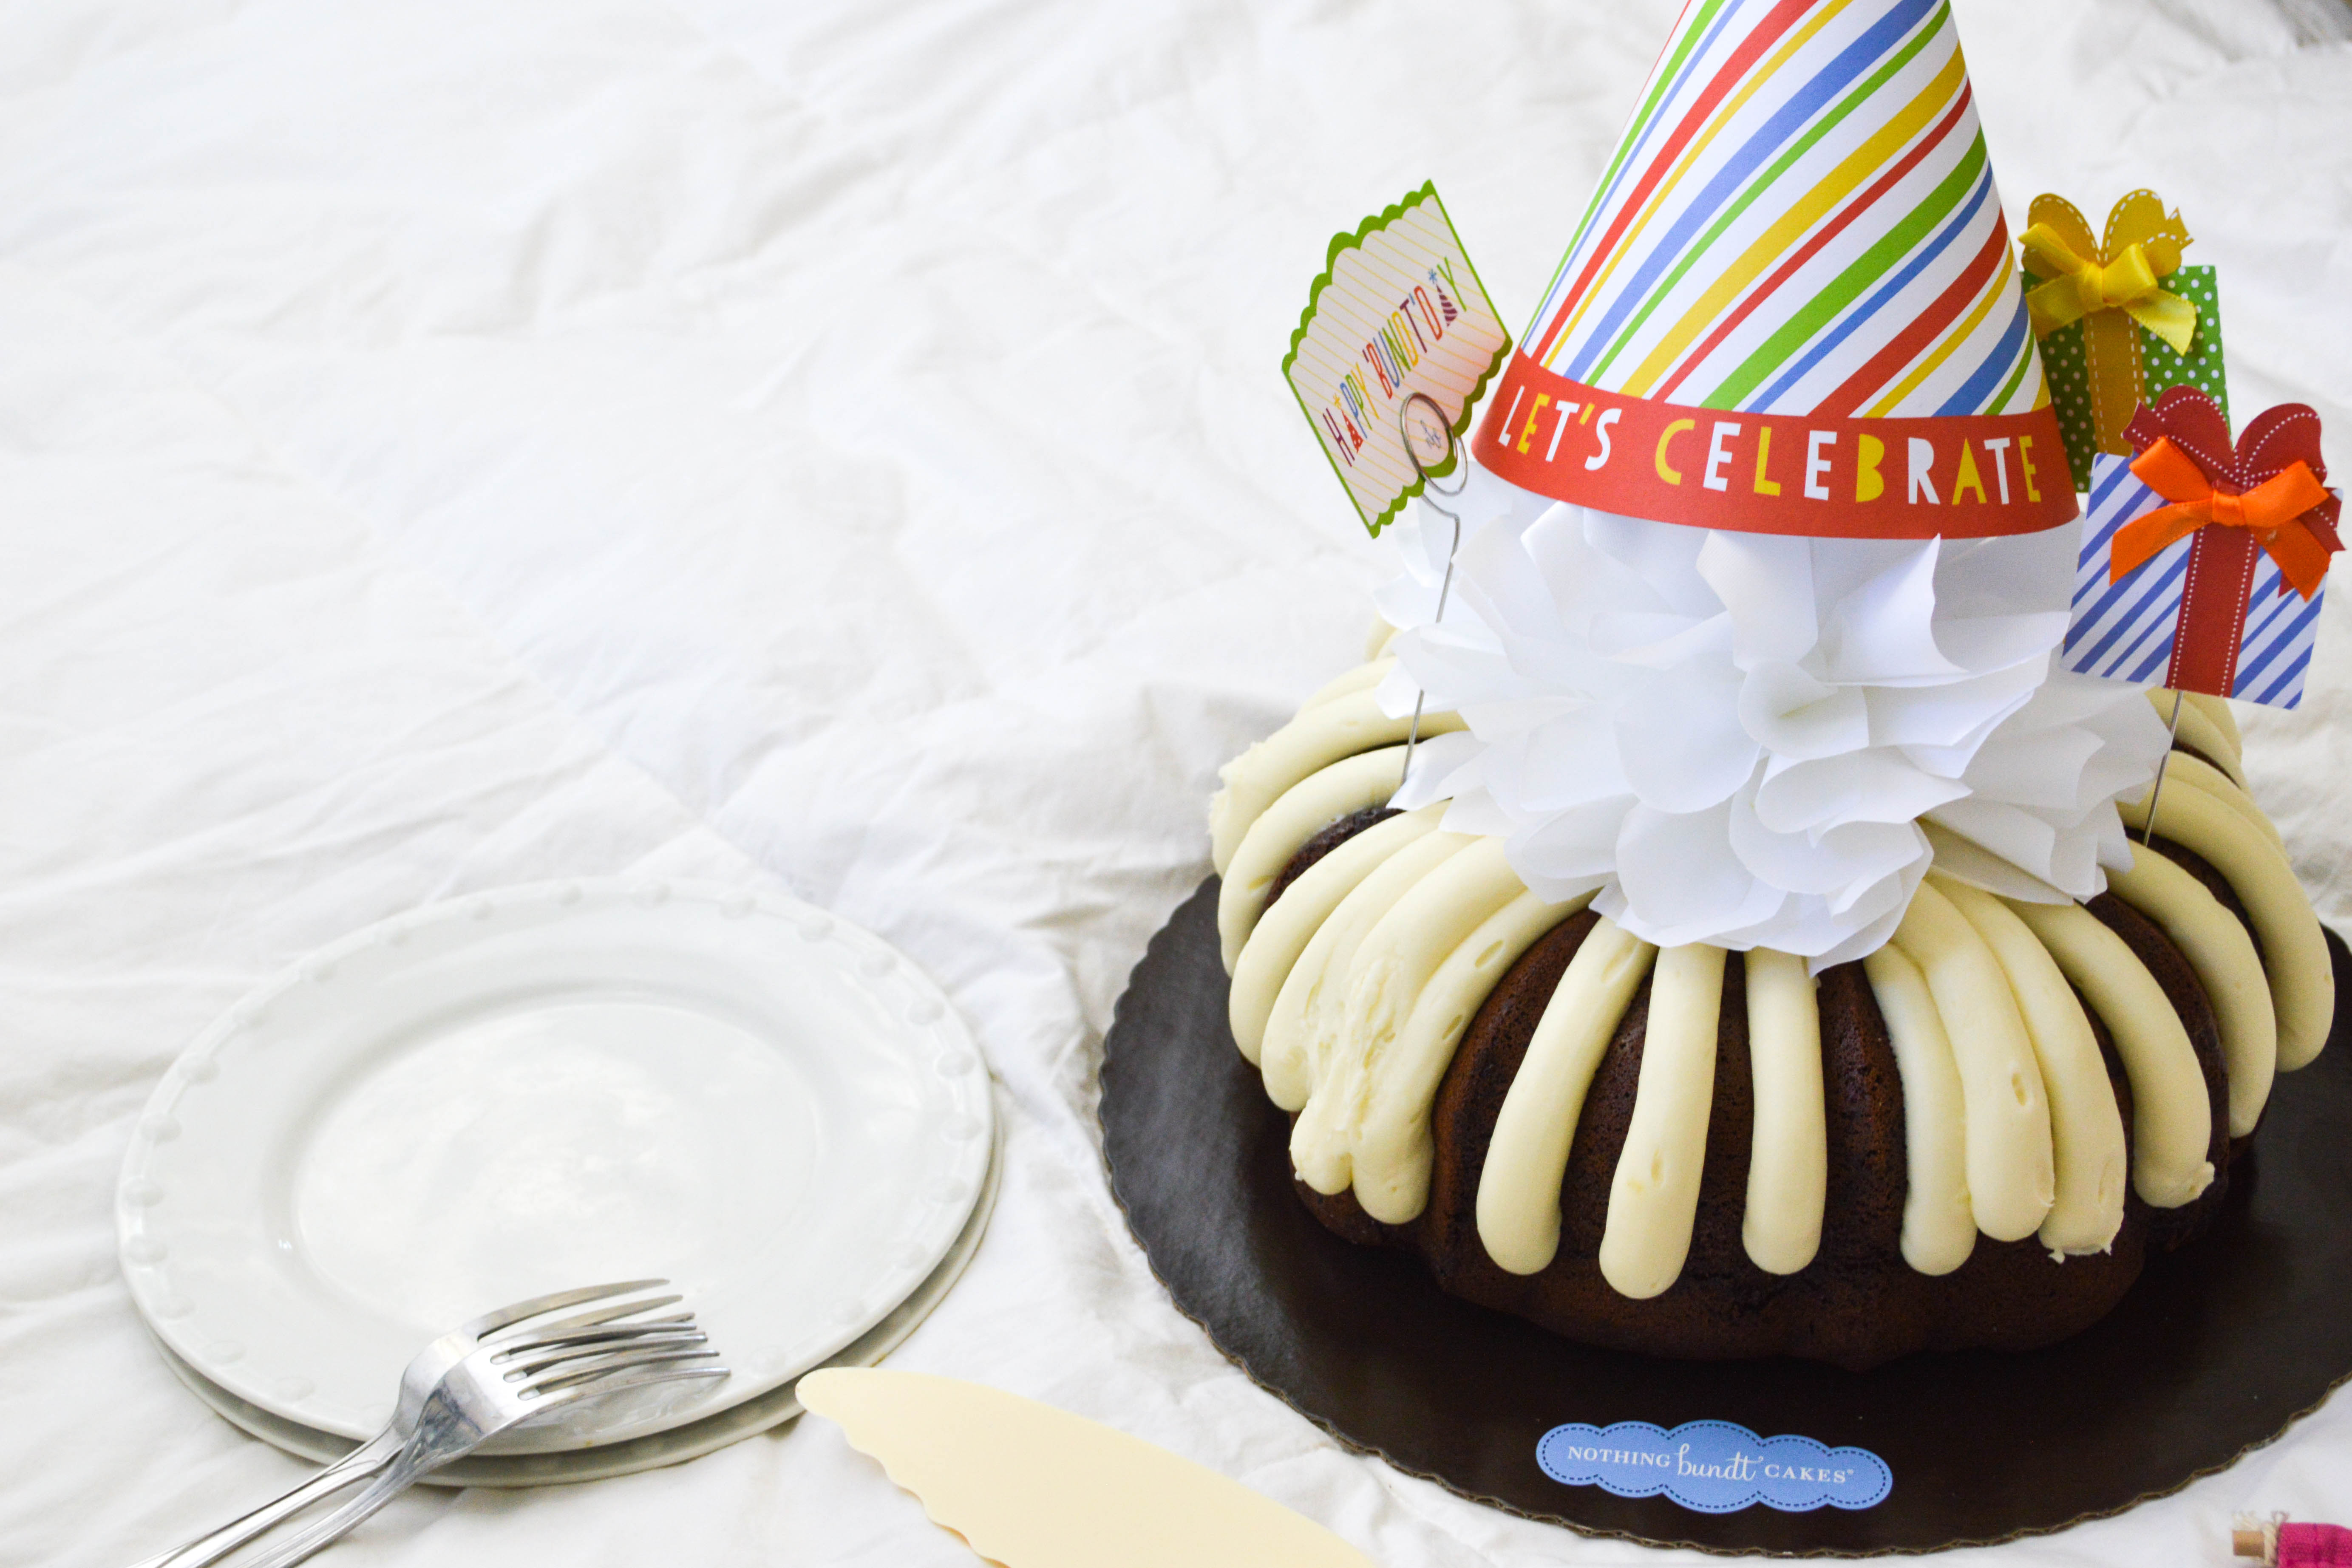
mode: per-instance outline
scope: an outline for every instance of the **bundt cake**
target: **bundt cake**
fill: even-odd
[[[2334,1011],[2330,956],[2274,831],[2249,796],[2228,705],[2191,694],[2181,706],[2154,840],[2088,902],[2034,902],[1986,891],[1982,848],[1927,824],[1936,856],[1883,946],[1826,967],[1769,946],[1653,946],[1587,906],[1592,894],[1547,899],[1513,872],[1504,835],[1447,831],[1445,801],[1392,810],[1414,721],[1388,713],[1375,694],[1396,660],[1377,657],[1314,695],[1291,722],[1227,767],[1211,820],[1233,1037],[1291,1124],[1298,1194],[1331,1232],[1419,1255],[1444,1290],[1589,1343],[1688,1358],[1799,1355],[1862,1369],[1920,1349],[2032,1348],[2073,1335],[2111,1310],[2155,1250],[2183,1245],[2211,1221],[2280,1071],[2303,1066],[2325,1045]],[[1419,741],[1464,727],[1458,713],[1421,717]],[[2147,823],[2146,795],[2119,812],[2136,832]]]

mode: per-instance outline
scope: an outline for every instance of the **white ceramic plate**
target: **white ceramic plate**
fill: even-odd
[[[256,1408],[315,1431],[361,1438],[382,1427],[402,1368],[419,1345],[487,1306],[576,1284],[660,1275],[684,1291],[734,1375],[634,1407],[507,1436],[508,1454],[629,1441],[760,1398],[862,1337],[931,1275],[966,1223],[989,1168],[992,1119],[987,1076],[969,1032],[930,980],[876,936],[793,900],[697,884],[604,880],[479,894],[403,916],[334,943],[238,1002],[168,1070],[136,1128],[116,1195],[120,1255],[136,1302],[164,1345],[206,1380]]]
[[[563,1452],[472,1455],[422,1478],[424,1484],[451,1487],[522,1487],[595,1480],[683,1462],[782,1424],[802,1413],[794,1381],[715,1414],[635,1439]],[[876,1365],[925,1319],[958,1280],[980,1246],[1002,1179],[1001,1124],[992,1162],[974,1210],[944,1259],[916,1291],[874,1327],[827,1362],[826,1365]],[[307,1459],[324,1465],[350,1451],[352,1441],[290,1422],[238,1398],[196,1371],[158,1342],[169,1369],[208,1406],[243,1430]]]

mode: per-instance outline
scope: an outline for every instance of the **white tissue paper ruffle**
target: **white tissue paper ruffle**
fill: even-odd
[[[1553,899],[1599,888],[1593,907],[1646,941],[1780,949],[1809,957],[1815,970],[1868,954],[1888,939],[1931,862],[1966,882],[2042,902],[2094,896],[2129,856],[2115,802],[2145,790],[2167,747],[2167,731],[2137,688],[2053,670],[2075,564],[2078,525],[2010,538],[1923,542],[1782,538],[1657,524],[1545,501],[1475,470],[1449,507],[1462,515],[1462,541],[1442,624],[1434,617],[1453,525],[1424,505],[1392,530],[1407,570],[1378,595],[1401,661],[1380,694],[1388,712],[1407,713],[1425,687],[1431,710],[1459,709],[1469,729],[1423,743],[1396,805],[1450,799],[1449,830],[1506,836],[1508,862],[1532,890]]]

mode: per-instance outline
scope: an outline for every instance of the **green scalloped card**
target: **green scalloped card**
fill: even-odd
[[[1334,239],[1283,362],[1283,371],[1319,444],[1368,529],[1374,537],[1422,488],[1425,474],[1450,473],[1479,397],[1502,363],[1511,341],[1431,183]],[[1454,439],[1427,429],[1414,443],[1431,453],[1419,460],[1407,444],[1408,404],[1427,419],[1426,404],[1433,404]],[[1446,455],[1432,467],[1423,466],[1440,449]]]

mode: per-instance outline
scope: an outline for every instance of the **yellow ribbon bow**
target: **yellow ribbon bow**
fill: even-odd
[[[2042,281],[2027,293],[2028,312],[2037,339],[2082,319],[2097,445],[2102,452],[2130,452],[2121,432],[2143,400],[2144,374],[2135,323],[2185,356],[2195,337],[2200,314],[2192,302],[2161,288],[2161,280],[2177,270],[2190,236],[2177,214],[2168,214],[2156,193],[2143,189],[2127,194],[2111,208],[2103,240],[2095,240],[2082,213],[2061,196],[2046,194],[2034,199],[2021,243],[2026,270]]]
[[[2159,287],[2158,264],[2168,259],[2168,273],[2179,267],[2179,246],[2165,241],[2154,255],[2146,242],[2129,241],[2111,261],[2082,257],[2055,229],[2046,224],[2033,224],[2021,237],[2027,268],[2050,279],[2028,293],[2028,308],[2038,337],[2095,312],[2119,309],[2185,356],[2193,339],[2199,313],[2193,303]]]

